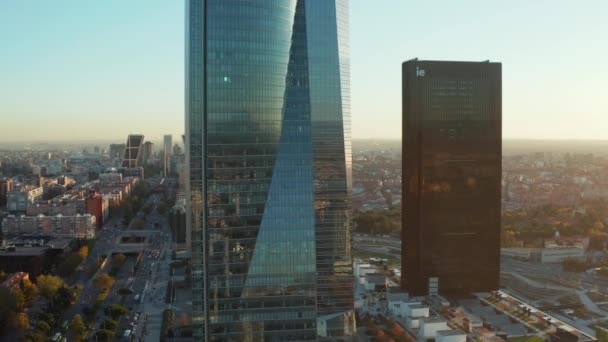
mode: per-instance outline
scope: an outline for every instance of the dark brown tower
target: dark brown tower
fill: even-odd
[[[485,62],[451,62],[411,60],[403,63],[403,213],[402,285],[411,295],[427,295],[437,283],[441,294],[458,295],[499,289],[500,248],[502,115],[501,64]]]

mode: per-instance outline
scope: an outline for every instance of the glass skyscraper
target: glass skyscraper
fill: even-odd
[[[189,174],[190,221],[192,234],[193,321],[195,341],[299,341],[350,335],[354,328],[350,225],[351,167],[348,26],[348,0],[189,0],[187,11],[187,67],[186,120]]]
[[[479,62],[421,61],[413,60],[403,63],[403,216],[402,285],[412,295],[424,295],[437,292],[448,295],[461,296],[498,289],[500,264],[502,121],[501,63]]]

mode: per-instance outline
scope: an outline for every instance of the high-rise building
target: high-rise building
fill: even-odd
[[[155,145],[151,142],[148,141],[144,143],[143,148],[143,164],[146,165],[150,163],[153,158],[153,145]]]
[[[109,154],[110,158],[113,158],[118,159],[123,157],[126,146],[125,144],[111,144],[109,148]]]
[[[163,172],[163,176],[166,177],[171,173],[170,164],[172,149],[172,135],[164,135],[163,144],[162,160]]]
[[[411,60],[403,64],[403,218],[402,285],[411,295],[424,295],[437,292],[450,295],[461,295],[498,289],[499,279],[501,200],[501,127],[502,113],[501,64],[486,62],[448,62]]]
[[[194,338],[201,341],[301,341],[349,335],[354,331],[352,262],[350,240],[351,209],[350,205],[351,175],[349,58],[348,43],[348,0],[271,0],[250,2],[233,0],[188,0],[186,145],[189,171],[189,221],[192,237]]]
[[[129,135],[127,139],[127,143],[124,152],[122,166],[128,168],[135,168],[141,166],[142,162],[143,155],[142,151],[143,149],[144,135]]]
[[[7,205],[7,197],[8,193],[13,191],[13,183],[12,179],[8,178],[3,178],[1,179],[0,180],[0,207],[3,207]]]

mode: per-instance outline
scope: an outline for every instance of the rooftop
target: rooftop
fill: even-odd
[[[444,318],[440,317],[425,317],[420,319],[422,320],[421,321],[425,323],[423,324],[441,323],[447,323],[447,322]]]
[[[453,336],[466,335],[465,333],[458,330],[441,330],[437,331],[437,334],[443,336]]]
[[[43,255],[49,247],[16,247],[13,249],[0,249],[0,257],[14,257],[39,256]]]

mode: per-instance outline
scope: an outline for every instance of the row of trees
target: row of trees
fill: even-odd
[[[356,231],[358,232],[370,234],[386,234],[396,236],[400,236],[401,224],[401,210],[369,210],[367,211],[359,211],[354,213],[354,222],[356,227]]]
[[[85,245],[81,247],[78,251],[70,254],[62,261],[58,264],[57,268],[57,272],[60,276],[65,277],[73,275],[76,270],[81,263],[85,260],[89,253],[89,247]]]
[[[140,210],[151,193],[150,187],[148,183],[144,181],[140,181],[134,187],[130,197],[127,199],[123,200],[120,206],[120,213],[123,217],[124,223],[126,225],[133,219],[139,210]]]
[[[102,324],[100,329],[95,334],[95,339],[98,341],[104,341],[111,342],[114,336],[121,316],[125,315],[129,312],[127,308],[120,304],[113,304],[105,308],[104,312],[107,317]]]
[[[40,295],[49,301],[51,309],[55,310],[69,306],[74,297],[74,290],[65,286],[62,279],[56,276],[48,275],[40,275],[37,279],[36,285],[28,279],[23,280],[17,287],[12,288],[4,287],[0,287],[0,322],[9,323],[9,325],[21,329],[25,329],[29,328],[29,318],[23,311],[27,307]]]
[[[608,202],[601,200],[584,202],[584,212],[578,212],[571,207],[561,207],[549,204],[531,208],[503,211],[502,216],[502,247],[512,247],[522,243],[527,246],[534,247],[542,247],[543,240],[553,237],[558,230],[561,236],[585,235],[590,237],[590,249],[603,250],[608,242],[608,230],[604,222],[605,214],[608,208]]]
[[[48,275],[40,275],[37,279],[35,287],[38,294],[43,297],[48,301],[48,309],[38,317],[38,322],[34,330],[27,335],[25,341],[42,342],[48,340],[48,336],[54,330],[58,323],[59,318],[64,311],[73,303],[80,289],[76,287],[72,288],[68,287],[59,276]],[[35,292],[33,288],[30,288],[29,292],[31,294]],[[28,323],[24,328],[29,328],[29,318]],[[28,292],[24,287],[24,294]],[[77,323],[74,327],[78,327]]]
[[[586,261],[573,258],[569,258],[562,261],[562,268],[564,271],[571,272],[579,273],[583,272],[594,266],[592,264]]]

